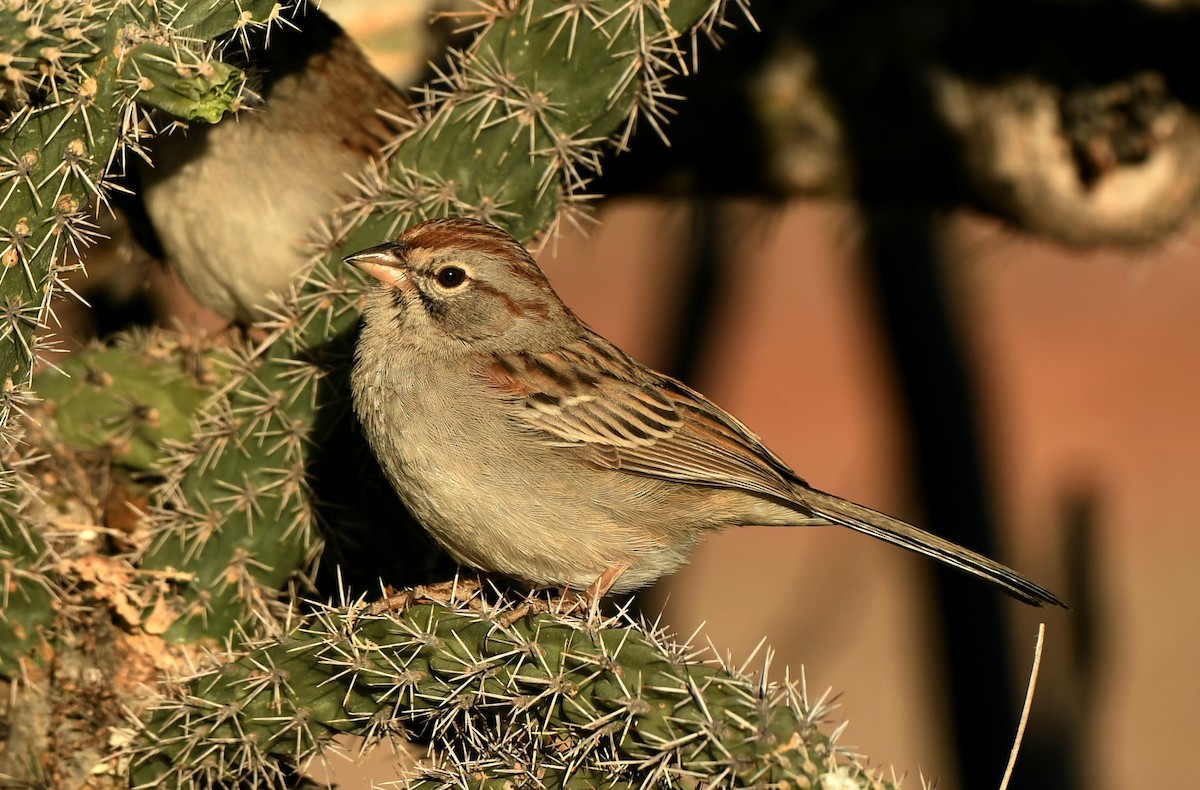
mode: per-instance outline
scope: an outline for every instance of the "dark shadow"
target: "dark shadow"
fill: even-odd
[[[81,294],[91,308],[85,316],[91,320],[92,326],[76,328],[85,332],[87,337],[108,338],[118,333],[141,327],[153,325],[156,314],[156,305],[145,290],[140,290],[127,297],[103,286],[92,288],[87,287],[90,283],[86,280],[81,283]]]
[[[1200,8],[1155,8],[1149,3],[1124,0],[1079,3],[1038,0],[949,0],[837,3],[830,0],[755,0],[750,6],[762,32],[756,34],[734,9],[728,14],[737,27],[723,31],[720,51],[702,38],[698,46],[699,78],[672,80],[669,88],[683,97],[669,126],[670,147],[643,123],[628,153],[607,160],[596,190],[604,194],[665,193],[691,197],[705,191],[721,194],[779,195],[766,152],[768,138],[761,119],[762,103],[751,96],[766,59],[790,42],[800,42],[819,51],[821,73],[828,88],[849,87],[879,100],[870,121],[879,133],[867,148],[856,142],[854,156],[872,158],[920,146],[927,135],[949,146],[934,116],[907,114],[897,118],[884,111],[892,102],[884,91],[875,91],[881,77],[918,84],[935,68],[980,84],[994,84],[1026,75],[1061,87],[1066,114],[1073,95],[1149,71],[1161,74],[1166,86],[1164,101],[1176,99],[1200,112],[1200,73],[1195,69],[1194,42],[1200,39]],[[966,187],[951,145],[922,163],[921,181],[903,185],[944,205],[975,201]]]
[[[328,373],[318,390],[318,411],[311,435],[313,445],[320,449],[309,456],[308,474],[326,547],[316,581],[320,598],[337,600],[341,588],[375,599],[384,583],[398,589],[452,578],[455,566],[404,507],[373,456],[351,407],[349,376],[357,327],[324,345],[313,359]]]
[[[1065,591],[1073,607],[1065,639],[1056,639],[1054,651],[1045,655],[1033,710],[1039,711],[1037,737],[1025,743],[1012,778],[1011,787],[1079,787],[1087,767],[1088,756],[1083,743],[1094,734],[1098,671],[1105,658],[1104,651],[1102,612],[1107,611],[1100,591],[1101,581],[1094,572],[1098,565],[1097,538],[1101,520],[1101,498],[1091,486],[1069,488],[1063,497],[1062,518],[1067,577]]]
[[[668,329],[671,336],[665,338],[667,365],[664,372],[692,386],[700,386],[697,381],[715,329],[715,320],[727,304],[728,257],[723,246],[723,227],[726,221],[721,202],[714,197],[702,196],[691,201],[691,220],[688,239],[683,247],[684,268],[675,325]]]
[[[865,272],[894,372],[911,448],[907,466],[924,513],[922,527],[990,556],[996,556],[995,520],[989,492],[974,384],[952,305],[947,298],[933,220],[945,197],[941,187],[954,176],[945,169],[952,143],[938,122],[933,102],[913,60],[941,31],[904,4],[865,3],[862,15],[833,14],[809,19],[803,35],[817,54],[821,76],[843,125],[850,155],[857,171],[857,193],[864,230]],[[990,588],[953,571],[927,566],[936,573],[935,608],[930,612],[946,655],[936,664],[943,669],[951,712],[947,733],[959,759],[960,787],[994,787],[1002,776],[1016,724],[1012,670],[1008,660],[1006,623],[1000,595]]]
[[[990,556],[996,556],[995,519],[987,482],[988,477],[971,374],[946,297],[928,209],[869,206],[865,208],[870,284],[899,385],[902,406],[909,430],[912,457],[907,465],[924,510],[923,527]],[[1000,594],[977,580],[937,565],[933,616],[939,631],[937,642],[945,647],[946,680],[952,712],[950,735],[957,748],[963,787],[993,787],[1002,775],[1016,726],[1013,677],[1007,649],[1007,624]]]

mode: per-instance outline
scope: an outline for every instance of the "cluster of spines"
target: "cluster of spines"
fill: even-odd
[[[590,0],[565,5],[542,0],[500,4],[481,13],[474,45],[450,57],[450,64],[416,107],[408,132],[388,146],[385,159],[358,176],[359,194],[324,224],[307,278],[264,325],[271,334],[235,375],[226,401],[203,418],[196,444],[175,456],[175,470],[154,498],[155,517],[164,530],[143,561],[147,568],[187,570],[196,581],[182,592],[180,614],[170,636],[185,639],[226,635],[238,621],[270,619],[261,605],[319,550],[321,510],[315,505],[309,469],[324,440],[316,426],[339,424],[331,416],[348,408],[346,386],[337,383],[351,360],[350,338],[358,321],[361,280],[340,261],[345,254],[381,242],[416,221],[449,213],[487,218],[525,239],[552,232],[563,218],[575,216],[590,174],[600,168],[599,148],[607,141],[621,143],[629,126],[664,99],[666,77],[686,68],[680,53],[683,36],[720,25],[722,4],[707,0]],[[198,513],[203,520],[204,551],[199,551],[184,522]]]
[[[622,617],[609,619],[560,611],[530,612],[530,603],[420,603],[402,611],[371,612],[362,605],[322,607],[291,634],[245,647],[226,663],[177,682],[152,712],[127,752],[136,786],[179,788],[205,787],[254,779],[263,787],[282,787],[291,767],[317,757],[331,733],[350,732],[365,736],[371,743],[393,734],[420,731],[430,740],[431,761],[411,783],[417,787],[823,787],[836,778],[838,788],[890,787],[839,750],[819,726],[828,709],[810,705],[792,684],[776,685],[730,665],[703,659],[703,652],[679,646],[653,628]]]

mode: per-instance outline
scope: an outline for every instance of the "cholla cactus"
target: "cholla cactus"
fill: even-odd
[[[228,662],[180,680],[159,704],[128,754],[136,784],[142,787],[287,786],[288,767],[312,759],[332,733],[352,732],[373,740],[414,729],[429,733],[432,760],[410,783],[414,788],[505,787],[891,787],[839,751],[818,726],[826,711],[820,703],[812,706],[792,684],[775,685],[728,664],[702,660],[703,651],[675,643],[659,631],[623,617],[610,619],[537,609],[538,600],[490,605],[453,598],[446,603],[420,603],[401,612],[375,612],[361,604],[321,608],[302,626],[281,638],[251,643],[227,657]]]
[[[212,38],[269,24],[278,14],[277,3],[248,0],[236,3],[50,2],[42,0],[8,0],[0,5],[0,174],[0,377],[5,393],[0,405],[0,429],[30,400],[30,376],[51,346],[50,328],[53,300],[63,292],[63,274],[81,264],[83,251],[100,236],[91,215],[104,204],[128,154],[140,155],[146,107],[158,108],[186,120],[215,121],[239,102],[243,79],[240,70],[220,62]]]
[[[297,767],[338,731],[380,736],[419,730],[436,748],[418,787],[582,786],[875,785],[816,725],[821,716],[788,686],[777,688],[725,665],[709,665],[642,625],[521,609],[526,604],[424,603],[400,613],[371,613],[359,605],[320,607],[302,620],[296,590],[321,552],[323,526],[342,527],[314,495],[318,467],[347,416],[346,373],[362,284],[340,258],[422,219],[452,213],[491,219],[525,240],[540,240],[578,217],[604,147],[624,148],[636,123],[662,130],[669,111],[667,77],[687,71],[682,40],[725,23],[720,0],[509,1],[480,11],[471,47],[453,54],[415,107],[415,119],[382,160],[357,177],[357,196],[326,222],[314,245],[311,271],[254,342],[217,349],[157,330],[78,355],[62,365],[69,378],[39,372],[40,405],[32,406],[31,375],[51,341],[45,331],[64,274],[96,234],[87,212],[104,206],[111,179],[150,123],[143,105],[186,119],[213,121],[238,104],[242,75],[205,41],[248,42],[245,32],[280,16],[270,3],[7,3],[0,15],[6,53],[0,214],[6,238],[0,287],[6,310],[0,342],[5,381],[3,418],[12,423],[3,457],[9,480],[0,514],[0,559],[5,595],[0,623],[0,673],[27,681],[9,718],[8,750],[0,753],[0,773],[59,786],[234,786],[294,787]],[[134,722],[118,755],[106,760],[103,747],[114,724]],[[159,697],[151,682],[196,665]],[[130,516],[104,521],[95,514],[112,507]],[[128,477],[131,492],[114,496],[109,490]]]
[[[41,652],[42,634],[55,618],[62,591],[56,577],[63,559],[54,551],[53,495],[72,475],[45,470],[62,458],[60,440],[35,419],[18,426],[13,416],[28,417],[37,400],[31,388],[32,375],[53,348],[54,302],[66,292],[63,275],[81,266],[86,248],[100,237],[94,214],[103,207],[128,154],[140,155],[148,108],[160,108],[181,118],[215,120],[239,103],[242,72],[221,62],[212,38],[269,24],[278,11],[272,2],[244,2],[239,4],[124,2],[57,2],[8,0],[0,4],[0,573],[3,589],[0,613],[0,673],[18,677]],[[148,442],[174,432],[180,441],[191,434],[185,417],[159,428],[130,414],[131,422],[98,427],[145,465],[154,452]],[[115,392],[138,388],[137,382],[114,379],[126,373],[117,366],[102,373]],[[99,416],[90,401],[65,410],[86,420]]]

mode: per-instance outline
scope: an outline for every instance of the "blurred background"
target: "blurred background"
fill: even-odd
[[[772,674],[804,672],[810,695],[833,690],[849,723],[842,740],[881,764],[952,787],[994,787],[1002,770],[1032,658],[1037,622],[1048,625],[1041,678],[1013,787],[1187,786],[1187,769],[1175,758],[1200,728],[1200,686],[1192,669],[1200,663],[1200,582],[1191,570],[1199,551],[1200,351],[1192,340],[1200,329],[1200,285],[1194,230],[1153,251],[1082,253],[1016,235],[994,222],[963,212],[937,220],[938,249],[966,370],[973,384],[982,480],[996,532],[992,554],[1063,595],[1074,612],[1030,610],[970,581],[949,594],[932,563],[841,529],[734,529],[708,539],[687,568],[651,590],[643,605],[685,635],[698,626],[719,651],[747,657],[763,637],[777,652]],[[916,440],[863,253],[861,223],[851,205],[797,201],[779,207],[742,202],[720,207],[721,246],[736,263],[721,275],[707,343],[688,381],[737,415],[812,484],[928,526],[930,507],[918,490]],[[564,298],[594,327],[651,365],[671,367],[687,280],[681,248],[694,233],[695,213],[686,207],[631,201],[607,207],[590,238],[569,237],[540,260]],[[927,483],[930,498],[962,499],[940,488],[962,483],[934,478]],[[998,656],[980,630],[999,627]]]

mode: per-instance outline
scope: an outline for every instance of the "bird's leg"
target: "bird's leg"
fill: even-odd
[[[589,596],[594,596],[594,600],[598,601],[607,595],[612,588],[619,579],[630,567],[630,563],[619,563],[608,568],[590,585],[586,592]]]
[[[600,602],[609,592],[618,580],[631,566],[627,563],[619,563],[608,568],[602,573],[583,591],[579,595],[580,602],[586,606],[589,611],[598,611]]]
[[[508,625],[525,615],[531,613],[550,611],[563,614],[584,611],[594,614],[599,612],[600,603],[623,573],[630,567],[628,563],[621,563],[608,568],[585,589],[578,590],[567,587],[562,588],[562,594],[548,601],[531,597],[505,619],[504,625]]]

